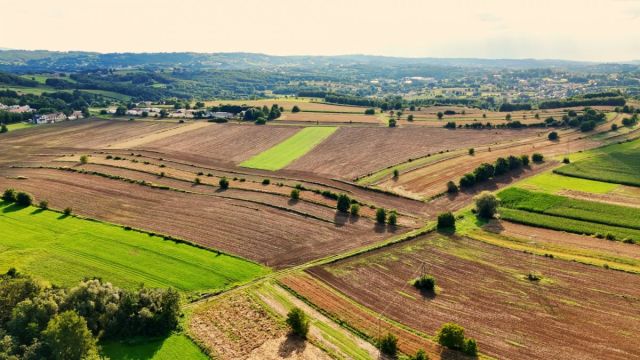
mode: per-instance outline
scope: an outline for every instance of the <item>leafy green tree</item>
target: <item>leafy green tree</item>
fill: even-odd
[[[392,226],[396,226],[397,224],[397,214],[395,210],[391,210],[389,214],[387,220],[388,225]]]
[[[399,171],[398,169],[394,169],[393,172],[393,178],[397,179],[399,176]]]
[[[509,164],[509,169],[511,170],[515,170],[521,168],[523,164],[521,159],[522,158],[511,155],[507,158],[507,160]]]
[[[97,348],[96,341],[87,327],[87,323],[84,318],[73,311],[67,311],[57,315],[49,321],[47,328],[43,331],[42,335],[44,342],[50,350],[53,359],[59,360],[99,359]]]
[[[126,115],[127,108],[123,106],[118,106],[115,113],[116,116],[122,116]]]
[[[415,355],[410,357],[410,360],[429,360],[429,358],[425,351],[421,349],[417,351]]]
[[[475,149],[473,148],[469,148],[468,153],[469,155],[473,156],[475,153]]]
[[[523,166],[525,167],[529,165],[530,161],[529,156],[527,155],[521,155],[520,158]]]
[[[349,209],[351,202],[350,198],[345,194],[340,194],[337,199],[337,210],[341,212],[347,212]]]
[[[455,228],[455,219],[454,215],[450,212],[446,212],[438,215],[437,224],[437,229]]]
[[[30,277],[21,275],[14,269],[10,269],[7,273],[0,276],[0,328],[4,327],[7,322],[11,319],[12,311],[16,306],[19,303],[27,299],[35,297],[41,290],[40,286]]]
[[[544,161],[544,156],[542,154],[538,153],[534,153],[532,156],[532,161],[536,163],[540,163]]]
[[[12,203],[16,201],[16,192],[14,189],[9,188],[7,189],[4,190],[2,198],[3,201]]]
[[[70,290],[61,307],[62,310],[72,310],[76,312],[85,319],[89,330],[96,336],[102,336],[104,331],[110,327],[117,313],[119,304],[120,290],[109,283],[104,283],[98,279],[93,279],[82,282]]]
[[[390,333],[388,333],[378,340],[378,346],[381,352],[387,356],[392,358],[396,358],[398,353],[397,342],[398,340],[396,336]]]
[[[0,126],[0,133],[7,133],[9,130],[7,126],[8,125],[2,124]]]
[[[397,126],[397,122],[394,118],[390,118],[388,122],[388,126],[391,128],[393,128]]]
[[[299,200],[300,196],[300,190],[296,189],[292,189],[292,190],[290,194],[290,198],[293,200]]]
[[[444,323],[436,336],[439,344],[450,349],[459,350],[463,348],[465,339],[464,332],[464,328],[454,323]]]
[[[550,141],[554,141],[558,140],[559,136],[557,132],[555,131],[553,131],[548,134],[548,138]]]
[[[29,193],[23,192],[18,192],[16,195],[16,199],[15,203],[20,206],[26,207],[27,206],[31,206],[33,202],[33,198]]]
[[[472,173],[467,173],[459,180],[459,184],[460,188],[468,188],[474,186],[476,183],[476,179],[474,174]]]
[[[437,114],[437,118],[440,120],[443,118],[444,114],[443,112],[438,112]]]
[[[309,322],[305,313],[299,308],[295,307],[288,312],[286,321],[289,326],[292,333],[304,339],[306,338],[308,333],[309,327]]]
[[[295,104],[292,108],[292,113],[297,113],[301,111],[299,107],[296,105]]]
[[[360,205],[356,203],[352,203],[350,209],[350,214],[353,216],[357,216],[359,215]]]
[[[409,114],[407,117],[407,121],[411,121],[410,122],[414,120],[414,116],[413,114]]]
[[[80,163],[83,164],[87,164],[89,162],[88,157],[87,155],[82,155],[80,158]]]
[[[229,182],[227,178],[226,177],[222,177],[219,181],[219,185],[220,189],[224,190],[228,189],[229,186]]]
[[[385,209],[383,208],[378,208],[376,211],[376,220],[378,224],[384,224],[386,223],[387,213]]]
[[[508,160],[502,157],[498,157],[496,160],[494,168],[494,175],[497,176],[505,174],[509,171],[509,164]]]
[[[452,194],[458,193],[459,192],[459,188],[458,187],[453,181],[449,181],[448,183],[447,181],[447,193]]]
[[[161,109],[159,115],[160,113],[160,118],[164,118],[168,117],[169,114],[167,110],[165,109]]]
[[[480,217],[488,219],[492,218],[495,214],[499,205],[499,201],[496,196],[492,193],[487,191],[483,191],[478,195],[474,198],[477,212]]]
[[[368,108],[370,109],[366,109],[364,112],[365,115],[374,115],[375,113],[375,109],[373,108]]]
[[[431,292],[434,293],[435,291],[435,287],[436,283],[434,277],[430,275],[422,275],[422,276],[414,280],[413,283],[414,287],[423,291]]]
[[[49,321],[57,314],[60,304],[63,300],[64,296],[64,290],[58,289],[56,290],[47,290],[33,297],[18,303],[12,312],[12,318],[7,324],[7,329],[11,335],[15,337],[21,344],[29,344],[39,337],[41,332],[47,327]]]

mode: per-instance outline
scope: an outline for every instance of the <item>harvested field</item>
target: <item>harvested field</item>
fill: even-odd
[[[184,124],[156,121],[127,121],[89,119],[85,120],[68,121],[56,124],[36,126],[27,131],[11,132],[3,137],[3,144],[17,146],[39,146],[73,148],[99,148],[126,141],[184,126]]]
[[[551,251],[558,251],[597,258],[606,261],[615,261],[615,258],[620,258],[620,262],[625,263],[630,263],[636,266],[640,266],[640,247],[630,244],[626,244],[618,242],[606,241],[589,236],[575,234],[548,229],[539,228],[513,223],[506,221],[493,220],[483,227],[486,231],[502,235],[512,240],[520,240],[528,245]]]
[[[71,207],[79,214],[107,221],[180,237],[201,245],[218,249],[245,257],[261,263],[279,268],[303,263],[310,260],[373,243],[387,237],[388,233],[376,227],[372,221],[364,218],[354,222],[336,215],[334,210],[304,202],[289,206],[285,197],[266,194],[251,195],[247,200],[241,200],[211,195],[192,194],[152,188],[96,176],[46,169],[0,169],[0,188],[11,187],[30,192],[38,199],[47,199],[53,208]],[[307,212],[326,220],[321,222],[315,217],[307,216]]]
[[[498,358],[556,359],[628,359],[640,356],[640,347],[632,337],[640,331],[640,279],[637,275],[608,270],[592,266],[534,256],[468,239],[432,234],[424,237],[325,266],[313,268],[310,272],[362,304],[406,325],[428,334],[434,334],[443,323],[453,321],[463,326],[469,336],[478,340],[479,352]],[[422,264],[426,265],[426,272],[435,277],[438,288],[437,296],[424,296],[407,283],[419,275]],[[540,281],[527,281],[527,274],[533,271],[543,276]]]
[[[468,130],[455,130],[424,128],[356,128],[342,127],[327,140],[285,168],[289,170],[312,172],[327,176],[351,179],[398,163],[443,151],[491,144],[499,141],[503,141],[505,137],[515,139],[533,135],[536,131],[528,130],[488,130],[484,131]]]
[[[125,149],[137,147],[153,142],[185,133],[205,127],[210,126],[210,124],[206,122],[194,122],[153,133],[144,135],[137,138],[113,144],[108,147],[116,149]]]
[[[515,142],[511,144],[502,144],[498,146],[475,148],[475,156],[469,156],[466,152],[458,154],[449,159],[445,159],[419,168],[401,173],[398,179],[389,178],[377,184],[382,189],[404,193],[417,197],[428,198],[441,193],[446,190],[446,182],[451,181],[457,182],[465,174],[471,172],[482,163],[494,163],[498,157],[507,157],[511,155],[529,155],[538,152],[548,158],[566,153],[570,142],[570,147],[572,151],[591,148],[599,145],[599,143],[582,137],[580,133],[571,133],[561,137],[561,141],[553,143],[542,137],[535,137]]]
[[[220,124],[208,124],[208,126],[192,131],[145,144],[139,148],[142,149],[175,155],[185,154],[196,155],[202,160],[211,159],[237,164],[250,158],[276,145],[298,132],[302,128],[290,126],[264,126]]]
[[[241,105],[245,105],[257,107],[261,107],[266,106],[270,108],[274,103],[284,108],[285,112],[290,112],[293,107],[297,105],[302,112],[308,111],[319,112],[337,112],[335,113],[345,112],[363,114],[366,108],[364,107],[352,106],[326,103],[314,101],[316,99],[303,98],[293,99],[295,98],[275,98],[271,99],[249,100],[218,100],[205,102],[206,106],[217,106],[221,104]]]
[[[385,123],[379,119],[377,115],[365,115],[361,112],[352,114],[334,113],[308,112],[300,112],[296,113],[286,113],[275,121],[305,122],[313,124],[318,123],[342,123],[346,124],[355,123],[381,124]]]

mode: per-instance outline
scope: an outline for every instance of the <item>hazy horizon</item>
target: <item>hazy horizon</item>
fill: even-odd
[[[455,0],[445,3],[415,0],[378,2],[358,0],[345,1],[243,0],[224,0],[207,3],[190,0],[181,1],[159,0],[150,7],[145,2],[133,0],[88,1],[64,0],[54,2],[39,0],[24,0],[19,3],[0,0],[13,16],[4,19],[4,28],[17,30],[0,41],[0,47],[19,50],[83,51],[106,53],[182,52],[215,53],[243,52],[267,54],[277,56],[329,56],[358,54],[411,58],[537,59],[601,62],[627,62],[640,59],[640,33],[636,29],[640,24],[640,1],[626,0],[507,1],[503,0],[473,1]]]

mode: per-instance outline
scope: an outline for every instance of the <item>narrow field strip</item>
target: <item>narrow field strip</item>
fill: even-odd
[[[267,150],[240,164],[243,167],[275,171],[283,168],[292,162],[305,154],[336,131],[338,127],[308,127],[301,130],[289,138]]]
[[[269,269],[239,258],[202,249],[186,244],[182,244],[110,224],[62,215],[56,212],[29,207],[22,208],[0,202],[0,272],[6,271],[11,267],[15,267],[40,279],[56,285],[71,286],[86,277],[101,277],[121,287],[134,288],[142,283],[155,287],[173,287],[184,292],[219,291],[268,273]]]

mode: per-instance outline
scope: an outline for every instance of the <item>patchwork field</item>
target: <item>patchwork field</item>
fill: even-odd
[[[640,279],[635,275],[569,262],[534,256],[459,237],[450,237],[434,234],[429,236],[310,270],[313,274],[356,301],[392,319],[428,334],[434,334],[441,324],[452,321],[462,325],[470,336],[477,339],[481,353],[498,358],[563,359],[575,358],[590,359],[625,359],[640,356],[640,349],[630,337],[639,331],[638,312],[640,308]],[[423,266],[426,272],[435,277],[438,290],[434,297],[425,297],[408,283],[419,275]],[[541,274],[543,280],[537,281],[526,280],[531,271]]]
[[[240,166],[274,171],[283,168],[312,149],[336,131],[336,127],[308,127],[301,130],[294,135],[290,137],[278,144],[240,164]]]
[[[65,286],[75,285],[85,277],[97,277],[108,279],[117,286],[133,289],[142,283],[151,287],[172,287],[185,292],[205,292],[222,290],[268,273],[268,269],[241,259],[166,240],[159,236],[154,236],[104,223],[82,219],[32,207],[21,208],[15,205],[0,203],[0,236],[3,240],[0,246],[0,272],[6,272],[10,267],[15,267],[38,278],[56,285]]]

